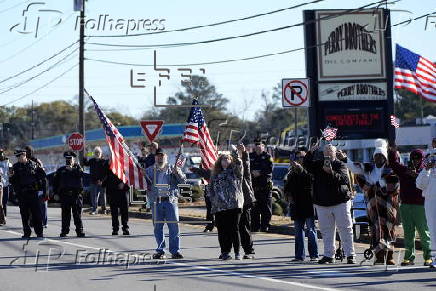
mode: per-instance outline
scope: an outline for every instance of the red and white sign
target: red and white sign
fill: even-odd
[[[141,121],[140,124],[145,134],[151,143],[152,142],[153,142],[156,137],[159,133],[163,125],[164,121],[162,120],[144,120],[146,121]]]
[[[282,79],[282,107],[309,107],[309,79]]]
[[[73,132],[69,137],[68,136],[67,143],[72,150],[75,151],[82,151],[84,147],[84,136],[81,134],[77,132]]]

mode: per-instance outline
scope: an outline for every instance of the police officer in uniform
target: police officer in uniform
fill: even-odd
[[[46,174],[42,167],[33,161],[27,159],[25,150],[17,150],[14,154],[19,161],[13,165],[12,170],[13,174],[10,178],[10,182],[18,198],[23,227],[23,238],[30,238],[31,233],[30,222],[30,214],[32,215],[33,223],[33,227],[37,237],[43,238],[43,225],[40,207],[40,199],[38,196],[38,191],[42,191],[44,197],[47,197],[47,187]]]
[[[121,180],[109,169],[108,170],[107,179],[103,182],[103,186],[106,187],[106,192],[110,207],[112,220],[112,235],[118,235],[119,227],[119,222],[118,217],[120,213],[121,216],[121,220],[123,235],[129,235],[128,217],[129,197],[129,193],[130,187]]]
[[[81,216],[83,204],[82,192],[83,190],[83,171],[79,164],[75,163],[76,154],[72,151],[68,151],[63,154],[66,160],[66,165],[57,170],[54,177],[54,191],[60,196],[62,215],[62,227],[60,237],[66,237],[70,229],[71,213],[72,211],[74,223],[76,228],[77,237],[84,237],[83,226]]]
[[[259,138],[254,141],[255,146],[254,151],[249,154],[253,188],[256,201],[254,208],[252,210],[252,231],[255,232],[262,231],[267,232],[269,228],[272,215],[272,158],[265,150],[265,145]]]

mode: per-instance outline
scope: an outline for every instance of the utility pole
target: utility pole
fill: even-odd
[[[85,0],[80,0],[83,1],[80,13],[80,27],[79,50],[79,120],[78,129],[81,134],[85,137],[85,131],[84,108],[84,41],[85,19]],[[79,152],[79,161],[82,161],[84,157],[84,149]]]
[[[35,125],[34,120],[34,103],[32,99],[31,108],[31,140],[34,140],[34,129]]]

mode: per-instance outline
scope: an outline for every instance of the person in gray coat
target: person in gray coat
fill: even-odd
[[[218,238],[221,250],[221,254],[218,259],[226,260],[233,259],[229,254],[233,245],[234,252],[236,260],[240,260],[240,244],[239,223],[244,203],[244,197],[242,189],[243,175],[243,168],[242,161],[239,157],[235,147],[233,145],[233,150],[231,155],[227,154],[222,154],[218,157],[213,170],[208,194],[211,202],[211,211],[215,216],[216,225],[218,230]]]

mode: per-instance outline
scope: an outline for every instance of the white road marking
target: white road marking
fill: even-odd
[[[211,268],[197,265],[192,265],[185,263],[177,262],[173,262],[167,261],[167,263],[182,266],[190,267],[196,269],[205,270],[213,272],[226,274],[243,278],[252,278],[271,282],[290,285],[297,287],[305,288],[310,289],[330,291],[337,291],[338,289],[329,288],[312,285],[308,284],[289,281],[280,280],[272,278],[261,276],[257,276],[246,274],[239,272],[228,271]],[[118,253],[105,248],[101,248],[74,243],[62,241],[63,240],[44,239],[44,240],[78,247],[83,248],[98,250],[105,249],[108,251],[106,252]],[[20,236],[22,234],[14,231],[6,230],[0,230],[14,235]]]

